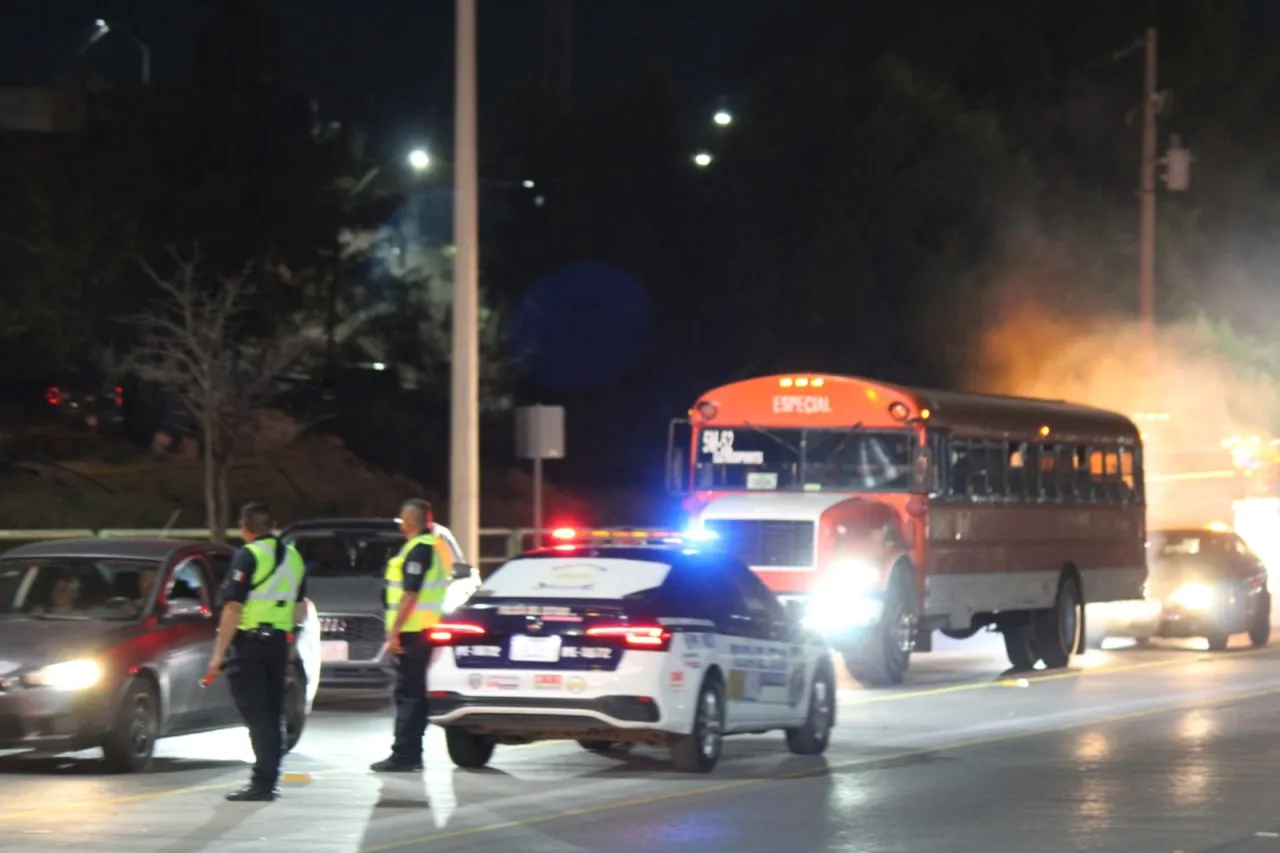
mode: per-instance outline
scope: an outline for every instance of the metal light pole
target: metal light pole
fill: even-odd
[[[479,344],[478,313],[478,197],[476,87],[476,0],[457,0],[456,61],[454,216],[455,261],[453,275],[452,360],[449,524],[464,554],[474,562],[479,558]]]
[[[1155,317],[1156,208],[1157,146],[1157,113],[1159,109],[1159,97],[1157,93],[1157,32],[1155,28],[1148,28],[1145,35],[1145,62],[1143,104],[1143,132],[1141,162],[1140,265],[1139,278],[1139,315],[1144,347],[1150,368],[1154,366],[1156,347]]]

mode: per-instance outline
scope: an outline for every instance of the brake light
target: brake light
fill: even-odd
[[[56,386],[50,386],[46,391],[46,395],[45,396],[48,403],[55,406],[60,404],[63,400],[63,396],[60,388]]]
[[[672,633],[659,626],[613,625],[606,626],[595,626],[587,629],[585,636],[617,638],[621,639],[626,647],[641,650],[667,650]]]
[[[122,407],[124,394],[122,386],[114,386],[114,402],[117,407]]]
[[[467,623],[453,623],[441,622],[431,629],[428,636],[430,641],[439,644],[450,644],[463,640],[473,639],[487,633],[483,627]]]

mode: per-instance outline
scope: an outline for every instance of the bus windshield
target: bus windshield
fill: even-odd
[[[773,429],[751,426],[704,428],[697,435],[693,485],[696,490],[904,492],[910,490],[912,457],[915,437],[911,431],[865,431],[858,427],[810,429]]]

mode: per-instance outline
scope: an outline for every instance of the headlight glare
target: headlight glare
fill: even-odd
[[[1186,609],[1200,611],[1209,609],[1214,600],[1214,591],[1209,585],[1202,583],[1188,583],[1177,589],[1169,598],[1172,603]]]
[[[21,681],[30,686],[47,687],[59,690],[72,691],[84,690],[93,687],[101,681],[103,674],[101,666],[93,659],[80,659],[47,666],[24,675]]]

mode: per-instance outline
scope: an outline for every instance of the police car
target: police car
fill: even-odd
[[[711,772],[720,757],[724,735],[784,730],[787,746],[795,754],[820,754],[826,749],[836,713],[835,679],[828,649],[820,635],[804,628],[796,612],[787,610],[741,560],[728,554],[699,553],[667,533],[622,544],[606,535],[527,552],[497,568],[468,601],[430,632],[433,648],[428,677],[431,722],[444,728],[450,758],[460,767],[486,766],[498,745],[568,738],[595,752],[621,744],[645,743],[669,749],[674,766],[688,772]],[[573,531],[559,530],[559,539],[577,539]]]

